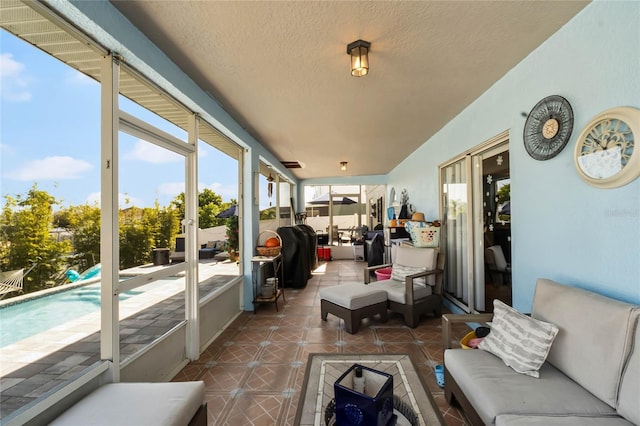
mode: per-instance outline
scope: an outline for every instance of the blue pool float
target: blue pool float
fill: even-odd
[[[92,267],[86,270],[81,274],[74,270],[68,270],[65,274],[68,279],[72,282],[87,280],[96,276],[100,274],[101,270],[101,264],[97,264]]]

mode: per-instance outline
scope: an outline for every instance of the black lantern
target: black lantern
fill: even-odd
[[[363,40],[358,40],[351,43],[347,46],[347,52],[351,57],[351,75],[359,77],[367,74],[369,69],[368,52],[369,52],[371,43]]]

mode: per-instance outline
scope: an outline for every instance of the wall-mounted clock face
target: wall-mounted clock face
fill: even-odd
[[[567,143],[571,135],[574,121],[572,108],[566,99],[557,95],[553,95],[545,98],[536,104],[529,114],[525,123],[523,135],[525,148],[531,157],[537,160],[547,160],[552,158],[559,154]]]
[[[636,146],[640,136],[640,109],[629,107],[619,107],[604,111],[592,119],[584,128],[578,138],[574,154],[574,163],[579,174],[585,181],[594,186],[602,188],[610,188],[622,186],[632,181],[640,175],[640,147]]]

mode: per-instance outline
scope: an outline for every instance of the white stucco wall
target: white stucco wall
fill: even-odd
[[[510,133],[513,276],[513,307],[529,312],[537,277],[544,277],[640,304],[640,179],[617,189],[596,189],[582,181],[574,168],[573,153],[578,134],[592,117],[606,109],[618,106],[640,106],[640,2],[596,1],[588,6],[570,22],[511,71],[389,174],[388,185],[398,192],[406,188],[412,204],[430,218],[438,216],[438,165],[507,129]],[[558,156],[548,161],[534,161],[524,150],[522,134],[525,120],[521,113],[528,113],[539,100],[551,94],[558,94],[569,100],[574,112],[575,123],[570,141]]]

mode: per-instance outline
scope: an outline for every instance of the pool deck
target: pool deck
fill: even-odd
[[[100,312],[94,312],[0,349],[0,419],[21,408],[92,364],[100,360]],[[169,277],[144,286],[149,287],[145,292],[120,302],[120,354],[123,361],[184,320],[184,272],[175,277]],[[206,296],[238,275],[237,263],[228,261],[221,262],[202,260],[199,267],[200,297]],[[146,265],[126,271],[130,275],[152,272],[164,266]]]

